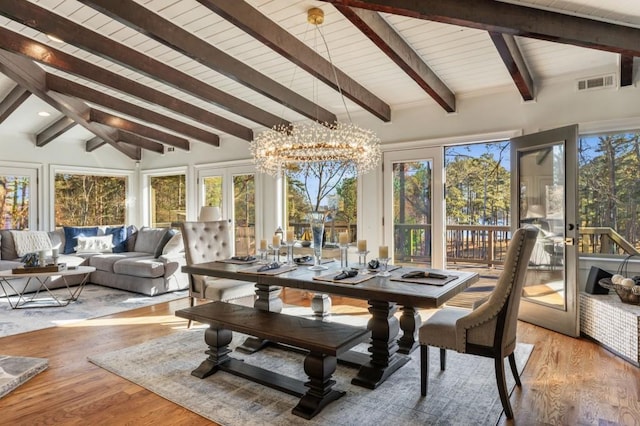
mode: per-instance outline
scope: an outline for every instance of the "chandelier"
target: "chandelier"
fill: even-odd
[[[249,148],[258,172],[265,173],[275,177],[292,170],[303,170],[315,163],[324,162],[339,163],[346,171],[356,174],[363,174],[375,168],[380,161],[381,153],[379,146],[380,140],[373,131],[362,128],[352,123],[346,105],[333,64],[329,53],[329,61],[333,70],[336,83],[349,119],[348,123],[338,122],[330,123],[314,121],[305,123],[279,124],[259,134],[250,144]],[[324,20],[324,12],[318,8],[310,8],[308,12],[308,22],[315,25],[323,40],[324,38],[318,27]]]

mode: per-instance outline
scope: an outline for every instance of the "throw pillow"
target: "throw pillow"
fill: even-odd
[[[118,253],[127,252],[126,242],[127,238],[127,229],[123,225],[118,227],[107,227],[105,231],[105,235],[113,235],[113,253]]]
[[[113,235],[103,235],[105,236],[85,237],[77,237],[78,244],[75,248],[76,253],[80,254],[95,253],[105,253],[112,252],[113,244]]]
[[[159,242],[154,251],[154,257],[156,258],[160,257],[163,253],[163,250],[165,246],[172,238],[177,232],[175,229],[168,229],[165,233],[162,238]]]
[[[182,237],[181,232],[177,231],[166,244],[162,251],[162,255],[164,255],[172,253],[176,253],[184,251],[184,242]]]
[[[65,244],[63,252],[65,254],[72,254],[77,244],[77,238],[83,236],[83,237],[96,236],[98,235],[98,227],[63,227],[65,236]]]
[[[167,228],[159,228],[142,227],[136,234],[136,238],[134,252],[140,252],[154,254],[159,243],[161,241],[168,230]]]

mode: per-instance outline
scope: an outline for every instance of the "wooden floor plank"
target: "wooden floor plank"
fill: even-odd
[[[0,339],[0,353],[8,355],[44,357],[49,359],[50,367],[0,400],[1,423],[15,425],[49,424],[64,425],[108,424],[165,425],[211,425],[208,420],[88,362],[87,356],[123,348],[172,333],[186,327],[186,321],[173,316],[175,310],[188,307],[187,298],[88,321],[75,325],[45,329]],[[516,421],[500,420],[499,425],[569,424],[620,425],[640,424],[640,369],[622,360],[589,340],[570,338],[520,321],[518,328],[518,341],[535,344],[535,349],[522,375],[523,389],[516,389],[511,397]],[[332,299],[334,313],[367,315],[366,302],[337,297]],[[288,288],[283,294],[285,303],[309,306],[311,294]],[[419,381],[417,377],[414,390],[419,393]]]

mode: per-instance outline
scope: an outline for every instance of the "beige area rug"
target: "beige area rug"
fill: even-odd
[[[142,307],[187,297],[188,291],[184,290],[151,297],[145,295],[96,285],[88,284],[83,290],[78,300],[63,307],[52,307],[21,309],[12,310],[6,297],[0,297],[0,337],[17,334],[49,327],[60,326]],[[64,289],[57,289],[52,291],[58,298],[68,296],[68,291]]]
[[[198,379],[189,373],[206,358],[203,327],[186,330],[125,349],[89,357],[91,362],[139,385],[214,422],[227,426],[246,425],[493,425],[497,423],[502,412],[496,385],[492,359],[448,352],[447,370],[440,373],[438,350],[432,348],[428,397],[420,397],[419,350],[415,351],[408,362],[377,389],[370,390],[350,384],[357,370],[339,364],[335,374],[336,388],[347,392],[345,396],[329,405],[309,422],[290,413],[298,398],[224,372],[218,372],[205,379]],[[235,352],[231,355],[248,363],[293,377],[304,378],[303,355],[290,351],[270,347],[252,355]],[[523,370],[533,349],[533,345],[519,344],[516,353],[519,371]],[[507,366],[506,378],[510,391],[514,388],[514,381]],[[234,346],[244,338],[235,333]],[[355,349],[366,353],[366,346],[360,345]]]

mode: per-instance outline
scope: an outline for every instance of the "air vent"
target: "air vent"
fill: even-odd
[[[615,85],[615,77],[612,73],[611,75],[606,75],[594,77],[583,79],[577,81],[577,90],[579,91],[594,90],[608,88],[613,88]]]
[[[175,151],[175,147],[167,147],[167,152],[173,152]]]

